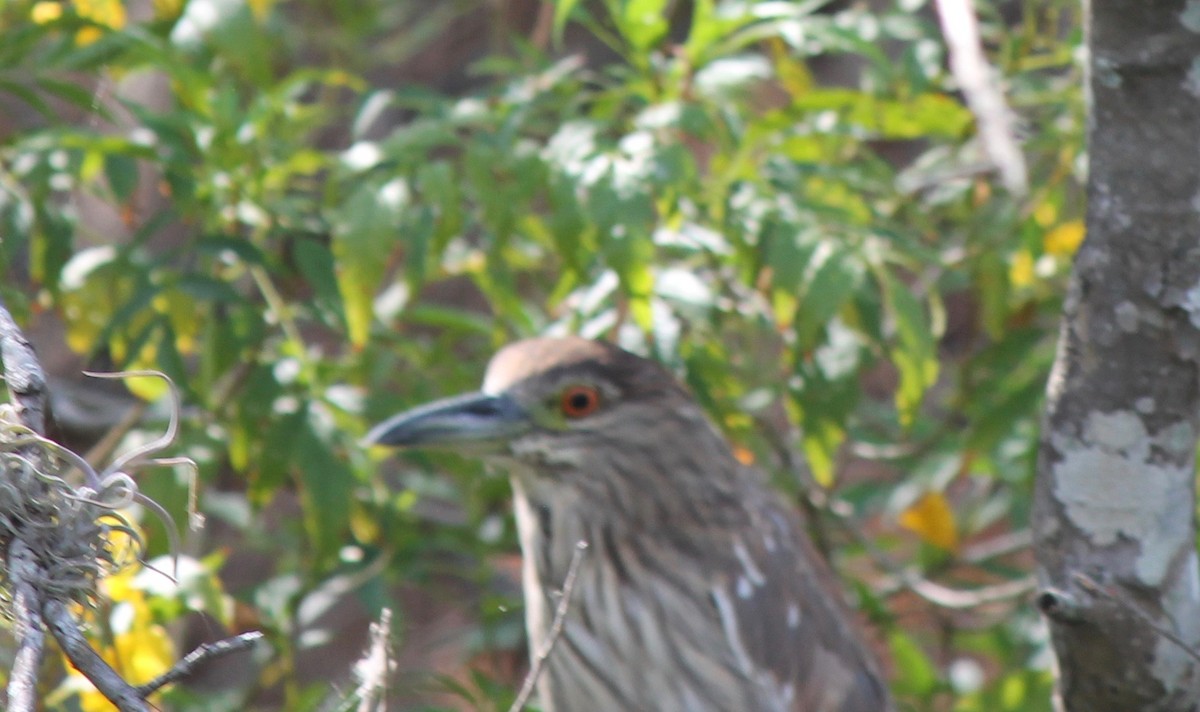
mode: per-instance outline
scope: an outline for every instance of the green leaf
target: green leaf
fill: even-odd
[[[899,380],[895,396],[895,400],[901,425],[910,426],[915,419],[926,390],[936,381],[939,365],[937,359],[935,340],[922,306],[908,286],[900,283],[884,267],[878,271],[884,300],[884,305],[895,329],[895,342],[889,345],[891,358],[898,371]]]
[[[666,34],[669,28],[669,22],[666,14],[667,0],[623,0],[621,10],[614,18],[619,30],[631,47],[640,52],[644,52],[655,46]]]
[[[242,262],[248,265],[265,265],[266,257],[261,249],[247,239],[220,234],[204,235],[195,244],[195,250],[203,254],[224,259],[234,256]]]
[[[99,119],[107,122],[114,120],[108,108],[98,98],[91,89],[74,83],[56,80],[44,77],[40,77],[35,81],[39,89],[68,102],[77,108],[94,115]]]
[[[301,238],[295,242],[294,252],[298,269],[314,292],[316,303],[323,309],[342,318],[345,314],[342,298],[334,268],[335,261],[328,247],[314,239]]]
[[[344,456],[337,454],[329,439],[329,430],[314,422],[315,414],[310,408],[306,422],[293,435],[291,446],[295,452],[294,463],[300,478],[301,502],[304,513],[304,525],[319,560],[328,560],[341,546],[349,523],[351,492],[355,477]]]
[[[797,384],[792,386],[787,404],[794,420],[800,424],[803,432],[802,445],[814,479],[821,485],[829,488],[833,483],[837,452],[846,438],[846,423],[861,395],[856,382],[857,373],[852,368],[849,373],[828,374],[821,358],[800,354],[795,370]]]
[[[714,0],[695,0],[692,10],[692,21],[687,40],[684,47],[694,64],[699,65],[704,64],[700,59],[710,47],[724,32],[725,28],[714,13]]]
[[[21,100],[36,111],[45,119],[51,119],[55,118],[55,113],[36,91],[17,82],[0,78],[0,94],[9,94]]]
[[[553,29],[553,39],[556,44],[561,44],[563,32],[572,12],[578,4],[578,0],[557,0],[554,14]]]
[[[898,100],[879,97],[873,94],[856,90],[836,88],[820,88],[807,91],[794,98],[793,108],[808,113],[832,110],[837,112],[842,121],[867,131],[880,138],[900,139],[933,136],[960,137],[974,121],[970,111],[953,99],[943,94],[922,94],[907,100]]]
[[[223,303],[228,304],[245,302],[245,297],[226,281],[205,274],[191,273],[181,275],[174,285],[180,290],[194,300],[215,303]]]
[[[827,323],[861,286],[865,270],[846,249],[844,244],[834,238],[821,236],[816,230],[776,223],[771,227],[767,244],[767,263],[772,269],[772,283],[777,295],[776,304],[782,304],[790,301],[781,297],[794,297],[796,309],[793,324],[799,350],[804,351],[814,348]]]
[[[491,319],[476,313],[448,307],[428,306],[416,305],[406,311],[407,322],[467,333],[474,333],[488,335],[492,333],[493,324]]]
[[[109,187],[117,200],[123,202],[129,200],[137,186],[139,177],[137,162],[131,157],[119,154],[109,154],[104,156],[104,171]]]
[[[269,87],[273,69],[268,50],[270,46],[252,12],[248,3],[225,0],[216,0],[205,3],[187,3],[184,8],[184,16],[176,24],[172,33],[172,41],[178,46],[186,50],[195,51],[204,45],[212,48],[235,68],[252,84],[259,87]]]
[[[916,642],[902,631],[893,630],[888,639],[896,672],[894,676],[894,688],[897,692],[922,698],[926,698],[936,691],[939,681],[937,670],[933,663]]]
[[[835,461],[838,450],[845,438],[845,430],[838,424],[826,419],[810,418],[806,422],[803,432],[802,445],[809,467],[817,484],[826,488],[832,487],[834,480]]]
[[[431,243],[435,229],[435,219],[433,209],[427,205],[421,205],[407,211],[406,218],[401,229],[401,237],[406,248],[405,259],[406,276],[410,287],[415,291],[425,282]]]
[[[334,268],[344,307],[344,313],[351,344],[360,348],[366,344],[373,316],[373,301],[386,271],[389,256],[399,243],[399,230],[403,211],[408,207],[410,198],[407,184],[399,178],[380,185],[366,184],[359,187],[333,216],[333,233],[332,250],[335,262]]]

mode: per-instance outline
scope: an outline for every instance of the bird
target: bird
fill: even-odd
[[[833,575],[809,538],[800,517],[757,472],[743,464],[688,390],[663,365],[603,341],[574,336],[531,338],[507,344],[489,361],[480,391],[439,400],[390,417],[369,431],[365,443],[403,448],[443,448],[496,465],[509,474],[522,563],[526,624],[531,650],[546,653],[536,684],[539,703],[548,712],[885,712],[894,709],[884,677]],[[557,631],[552,631],[567,575],[576,576]],[[581,541],[588,549],[576,562]]]

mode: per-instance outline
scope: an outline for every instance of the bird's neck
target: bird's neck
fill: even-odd
[[[739,466],[730,458],[727,464],[715,456],[707,461],[707,472],[698,469],[676,482],[648,476],[637,482],[637,474],[602,471],[574,474],[573,479],[589,482],[591,486],[567,486],[512,471],[513,499],[521,548],[528,567],[526,576],[535,576],[542,585],[559,588],[580,542],[593,546],[601,539],[653,538],[665,546],[691,550],[703,546],[704,533],[738,526],[747,517],[745,493],[757,485],[746,480],[753,475],[734,471]],[[626,482],[613,481],[620,477],[629,478]]]
[[[551,500],[546,492],[541,492],[519,479],[513,477],[514,507],[520,543],[526,566],[526,576],[534,575],[540,583],[555,586],[554,579],[564,579],[577,545],[581,541],[587,543],[593,536],[593,519],[570,516],[578,509],[561,495]]]

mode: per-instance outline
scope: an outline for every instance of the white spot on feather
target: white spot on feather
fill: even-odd
[[[736,583],[737,596],[742,599],[749,599],[753,592],[753,588],[751,582],[746,578],[742,576],[738,576]]]
[[[726,637],[730,645],[731,652],[744,674],[751,675],[754,670],[754,666],[747,652],[738,628],[736,612],[732,602],[722,587],[715,587],[711,593],[715,605]]]
[[[762,586],[765,582],[765,576],[756,564],[741,541],[736,541],[733,548],[735,555],[738,559],[751,583],[757,586]]]
[[[787,624],[789,628],[794,629],[798,628],[801,618],[801,613],[798,604],[794,603],[789,603],[787,610]]]

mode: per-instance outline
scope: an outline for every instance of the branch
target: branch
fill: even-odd
[[[127,683],[90,645],[68,607],[71,601],[87,601],[96,595],[95,584],[106,572],[121,565],[104,537],[104,531],[124,531],[137,540],[117,510],[137,500],[164,518],[174,551],[179,550],[172,521],[161,506],[138,493],[135,481],[121,469],[137,465],[192,463],[183,458],[147,459],[172,443],[177,432],[180,407],[178,394],[171,383],[173,406],[168,430],[155,441],[121,456],[100,475],[76,453],[44,437],[47,395],[45,376],[30,345],[0,300],[0,355],[11,404],[5,411],[0,434],[0,483],[7,490],[0,516],[0,539],[6,566],[0,571],[12,600],[17,649],[7,688],[8,712],[33,712],[37,707],[37,674],[44,652],[45,631],[49,631],[73,666],[122,712],[144,712],[150,709],[143,697],[188,674],[202,661],[245,648],[262,636],[257,632],[202,647],[181,660],[170,672],[139,688]],[[73,466],[84,473],[84,484],[76,488],[64,478]],[[103,376],[112,377],[159,374],[136,372]],[[102,526],[97,521],[106,517],[113,520]]]
[[[21,422],[38,435],[44,435],[47,396],[45,376],[32,347],[12,318],[4,303],[0,299],[0,354],[4,367],[4,376],[12,402],[16,405]]]
[[[1187,656],[1200,663],[1200,652],[1190,645],[1175,632],[1163,626],[1140,605],[1124,596],[1117,590],[1104,587],[1093,579],[1084,574],[1076,572],[1072,577],[1086,591],[1106,597],[1114,601],[1119,605],[1132,613],[1158,634],[1178,646]]]
[[[386,693],[388,676],[394,666],[389,640],[392,612],[390,608],[383,608],[378,622],[373,622],[370,627],[370,642],[365,656],[356,663],[356,671],[360,679],[360,684],[356,693],[359,700],[357,712],[373,712],[377,710],[387,710],[382,696]]]
[[[1037,585],[1034,577],[1029,576],[968,590],[951,588],[924,578],[911,571],[901,572],[904,584],[919,596],[928,602],[943,608],[960,610],[977,608],[990,603],[1018,598],[1035,589]]]
[[[203,663],[240,651],[247,650],[264,637],[260,631],[250,631],[236,636],[211,643],[202,644],[175,664],[171,669],[150,682],[134,689],[141,698],[145,698],[167,685],[188,677]]]
[[[149,707],[141,697],[137,689],[123,680],[118,673],[97,654],[80,631],[76,622],[63,602],[56,599],[50,599],[43,602],[42,615],[50,631],[73,666],[86,676],[100,692],[122,712],[149,712]]]
[[[1024,157],[1014,135],[1012,116],[984,55],[981,43],[978,20],[969,0],[937,0],[936,5],[941,27],[948,46],[951,70],[977,122],[980,143],[1000,173],[1003,182],[1011,193],[1022,195],[1028,191],[1028,176]]]
[[[36,675],[44,651],[44,628],[39,612],[39,594],[32,582],[38,580],[40,572],[33,553],[21,539],[15,539],[10,543],[8,555],[9,578],[13,587],[13,599],[14,631],[18,642],[18,646],[8,687],[8,707],[13,712],[33,711],[36,707]]]
[[[15,630],[18,646],[7,688],[9,712],[32,712],[36,707],[37,674],[44,651],[44,626],[41,615],[42,594],[35,584],[44,578],[34,550],[15,532],[3,532],[12,536],[7,543],[8,582],[12,589]],[[45,430],[46,392],[44,374],[32,348],[0,299],[0,358],[3,362],[4,379],[19,422],[38,436]],[[12,474],[5,471],[0,473],[8,480]],[[23,447],[22,452],[28,452],[29,448]]]
[[[509,708],[508,712],[520,712],[528,702],[538,678],[562,631],[581,562],[588,545],[586,541],[578,541],[576,545],[563,585],[560,597],[548,635],[540,651],[536,654],[531,667],[515,700]]]

